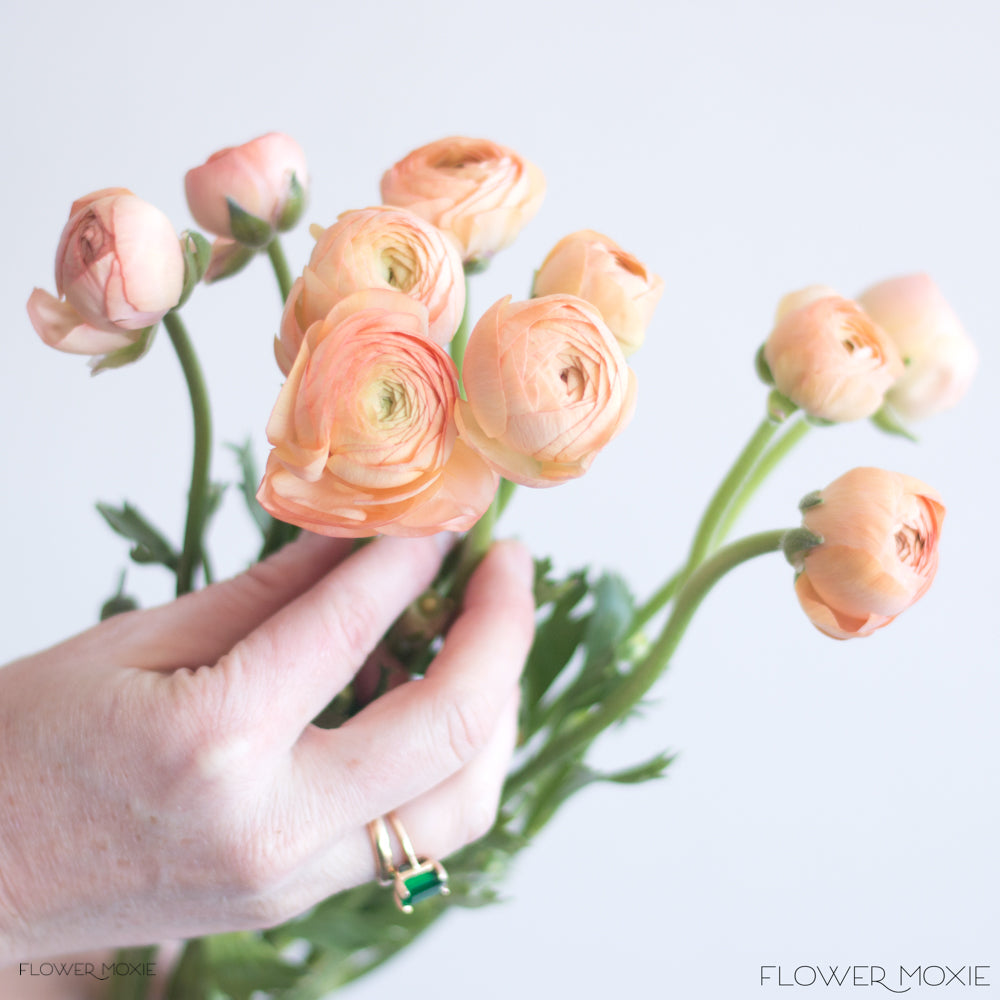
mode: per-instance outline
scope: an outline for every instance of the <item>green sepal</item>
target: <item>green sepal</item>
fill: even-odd
[[[798,572],[802,570],[805,556],[813,549],[822,544],[824,540],[822,536],[816,534],[803,527],[787,530],[782,538],[781,547],[786,559]]]
[[[277,229],[282,232],[290,230],[299,222],[307,203],[307,195],[306,191],[299,181],[297,175],[293,172],[290,184],[289,195],[277,221]]]
[[[806,422],[815,427],[822,428],[833,426],[838,422],[809,414],[806,414],[804,418]]]
[[[489,266],[491,259],[487,257],[469,259],[463,263],[463,268],[465,276],[470,276],[484,272]]]
[[[204,275],[210,262],[212,246],[210,242],[198,232],[191,230],[185,230],[181,235],[180,240],[184,263],[184,275],[181,295],[177,304],[176,308],[184,304]]]
[[[902,437],[914,443],[918,443],[918,438],[904,426],[888,405],[883,405],[870,419],[874,426],[885,433],[895,436]]]
[[[770,367],[767,362],[765,356],[765,344],[762,344],[755,355],[754,362],[755,370],[757,375],[764,384],[769,387],[773,387],[775,383]]]
[[[775,423],[781,424],[800,408],[791,400],[774,388],[768,395],[766,410],[768,418]]]
[[[237,445],[229,442],[226,446],[237,456],[241,472],[239,487],[248,511],[261,533],[262,537],[266,538],[274,520],[262,507],[255,497],[260,479],[259,472],[252,449],[251,441],[249,439],[242,445]]]
[[[148,352],[152,345],[155,330],[157,325],[153,325],[139,331],[138,339],[133,343],[102,356],[93,358],[89,363],[92,376],[104,371],[119,368],[138,361]]]
[[[129,556],[136,562],[142,564],[154,563],[163,565],[175,573],[179,560],[179,555],[166,538],[132,505],[124,503],[120,509],[106,503],[97,502],[96,507],[98,511],[112,529],[121,536],[136,543]]]
[[[248,247],[261,248],[267,245],[273,237],[274,233],[270,223],[247,212],[231,199],[227,198],[231,230],[233,238]]]
[[[823,503],[822,490],[815,490],[805,495],[800,501],[797,508],[803,513]]]
[[[135,610],[139,608],[139,603],[135,598],[124,593],[124,587],[127,573],[123,569],[120,575],[116,593],[101,605],[99,620],[103,621],[113,616]]]
[[[232,242],[225,252],[217,256],[214,262],[217,266],[213,269],[211,260],[203,278],[205,284],[212,284],[230,277],[242,271],[256,256],[257,250],[237,242]],[[225,263],[219,264],[219,260]]]

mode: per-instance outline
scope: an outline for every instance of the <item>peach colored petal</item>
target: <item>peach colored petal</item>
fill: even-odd
[[[87,324],[71,305],[58,299],[41,289],[35,288],[29,298],[27,308],[30,321],[42,340],[49,346],[68,353],[91,355],[102,355],[132,344],[135,338],[127,332],[102,330]]]

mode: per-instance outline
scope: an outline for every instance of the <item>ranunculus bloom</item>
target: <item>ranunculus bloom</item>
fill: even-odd
[[[459,403],[455,415],[462,435],[502,476],[526,486],[547,487],[582,475],[602,448],[629,422],[635,407],[636,383],[618,344],[594,306],[572,295],[553,295],[512,304],[509,295],[492,306],[472,330],[463,364],[463,380],[469,401]]]
[[[27,302],[28,313],[35,330],[48,345],[67,352],[94,355],[106,354],[135,343],[144,329],[158,322],[178,301],[183,289],[184,261],[180,242],[169,219],[160,210],[120,187],[93,192],[73,204],[56,253],[55,275],[58,298],[36,287]]]
[[[903,419],[918,420],[951,407],[963,396],[971,383],[978,361],[976,348],[933,280],[927,274],[915,274],[882,281],[867,290],[857,299],[860,305],[885,330],[896,345],[906,364],[904,373],[888,392],[887,402]]]
[[[457,396],[457,370],[447,353],[427,336],[427,308],[399,291],[369,290],[341,300],[324,319],[310,326],[266,428],[273,447],[258,494],[262,506],[277,518],[327,536],[358,537],[380,534],[412,536],[469,529],[489,506],[499,478],[475,452],[458,439],[453,413]]]
[[[837,422],[855,420],[871,416],[882,406],[887,391],[903,373],[903,363],[896,346],[856,303],[835,295],[812,297],[808,288],[803,295],[806,304],[784,311],[764,345],[764,357],[771,371],[776,388],[811,416]]]
[[[536,296],[562,293],[575,295],[596,306],[627,357],[641,346],[654,310],[663,292],[663,281],[608,237],[594,231],[584,230],[569,235],[556,244],[536,274],[533,291]]]
[[[487,258],[512,242],[523,227],[538,211],[545,192],[545,182],[542,171],[510,149],[484,139],[453,137],[440,140],[413,151],[384,174],[381,183],[381,196],[384,204],[405,207],[452,235],[459,243],[464,261]]]
[[[215,235],[233,238],[229,202],[233,203],[244,212],[274,229],[286,229],[296,222],[301,206],[292,220],[284,218],[293,194],[293,176],[304,194],[308,189],[308,172],[304,154],[300,146],[290,137],[281,133],[270,133],[235,147],[229,147],[212,154],[204,164],[188,171],[185,177],[185,189],[190,213],[200,225]],[[267,236],[256,242],[267,242]]]
[[[921,597],[930,586],[938,566],[938,545],[945,509],[937,492],[914,478],[874,468],[857,468],[843,475],[818,494],[820,502],[804,510],[803,526],[823,539],[823,543],[805,553],[802,571],[796,579],[796,594],[811,622],[826,634],[839,639],[864,636],[884,626]]]
[[[329,312],[341,299],[366,288],[399,289],[428,308],[428,333],[433,341],[445,346],[454,335],[460,323],[465,303],[465,284],[461,258],[454,244],[438,229],[411,212],[392,207],[377,207],[343,213],[334,225],[325,230],[314,227],[318,239],[302,277],[296,280],[285,306],[275,352],[279,366],[286,375],[291,368],[306,329]]]

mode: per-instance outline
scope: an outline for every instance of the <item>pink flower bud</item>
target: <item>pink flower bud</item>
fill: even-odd
[[[799,295],[803,304],[793,301],[798,307],[779,311],[780,318],[764,346],[764,357],[770,369],[776,388],[811,416],[837,422],[855,420],[871,416],[882,406],[886,392],[903,373],[903,363],[893,342],[854,302],[834,295],[815,298],[809,288]]]
[[[185,177],[185,189],[190,213],[200,225],[213,234],[261,245],[269,240],[268,228],[283,230],[291,227],[300,215],[308,188],[308,170],[301,146],[288,136],[280,133],[270,133],[238,146],[225,148],[211,155],[205,164],[188,171]],[[242,233],[234,233],[230,202],[240,211],[265,224],[260,239],[245,240]],[[293,219],[286,218],[292,201],[297,201]]]
[[[458,394],[456,367],[447,353],[427,336],[427,309],[401,292],[373,289],[342,299],[325,318],[309,326],[266,429],[273,449],[257,496],[263,507],[279,519],[327,536],[360,537],[381,534],[414,536],[469,529],[488,508],[497,485],[497,476],[471,448],[457,438],[454,409]]]
[[[913,477],[872,468],[856,468],[811,497],[804,512],[803,525],[824,540],[803,555],[803,569],[796,579],[796,594],[811,622],[826,634],[838,639],[865,636],[884,626],[921,597],[930,586],[938,566],[938,545],[945,509],[937,492]]]
[[[905,362],[905,371],[888,393],[887,401],[903,419],[918,420],[952,407],[964,395],[972,381],[978,361],[976,348],[933,280],[927,274],[915,274],[887,280],[872,286],[858,298],[859,303],[893,340]]]
[[[635,407],[636,383],[618,344],[594,306],[570,295],[554,295],[512,304],[509,296],[496,303],[478,322],[469,337],[462,374],[469,401],[459,401],[455,416],[462,435],[502,476],[526,486],[547,487],[583,475],[601,449],[629,422]]]
[[[536,274],[533,291],[536,296],[564,293],[577,296],[589,302],[597,308],[627,357],[641,346],[655,307],[663,293],[663,281],[608,237],[589,229],[569,235],[556,244]]]
[[[96,355],[108,353],[135,343],[144,329],[157,323],[178,301],[183,290],[184,264],[182,247],[169,219],[158,209],[123,188],[97,190],[74,203],[57,250],[55,270],[56,285],[60,300],[37,287],[28,300],[28,313],[34,327],[46,344],[68,352]]]
[[[398,289],[425,306],[428,312],[428,336],[442,346],[452,339],[460,323],[465,303],[465,284],[461,259],[455,246],[441,231],[411,212],[398,208],[377,207],[343,213],[335,224],[324,231],[316,227],[317,243],[301,278],[296,281],[286,304],[275,352],[279,366],[286,375],[291,368],[307,327],[324,317],[341,299],[366,288]]]
[[[464,261],[487,258],[510,244],[528,221],[537,213],[545,193],[545,181],[541,171],[512,150],[487,140],[453,137],[440,140],[413,151],[384,174],[381,183],[381,197],[385,204],[407,208],[451,235],[458,242]]]

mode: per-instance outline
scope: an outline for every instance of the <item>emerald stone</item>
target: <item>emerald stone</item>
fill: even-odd
[[[424,870],[419,870],[412,875],[403,879],[403,884],[406,894],[401,901],[406,905],[413,905],[442,892],[445,886],[444,881],[439,876],[436,870],[432,868]]]

